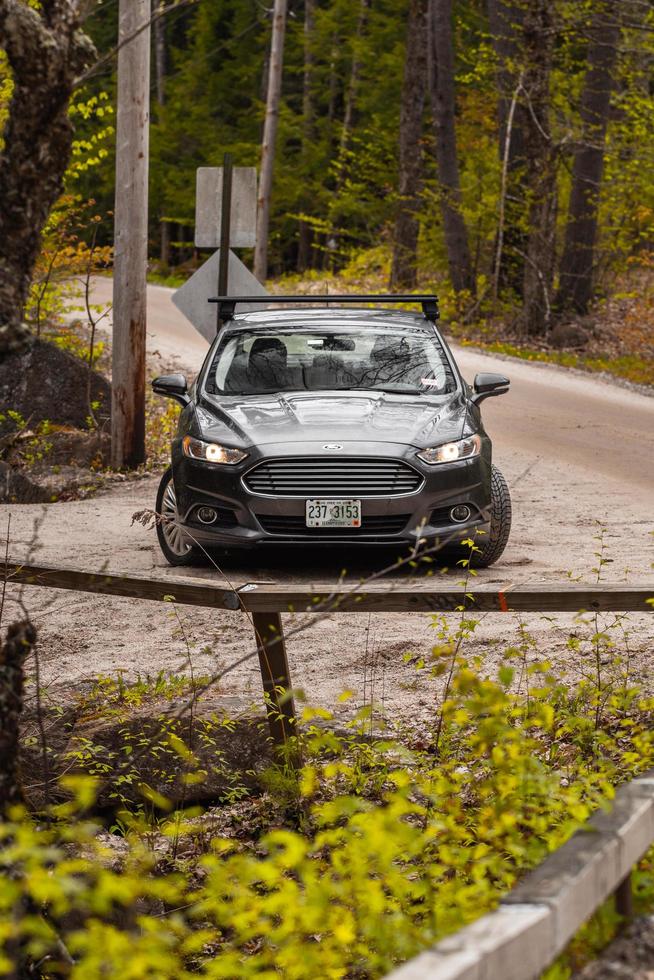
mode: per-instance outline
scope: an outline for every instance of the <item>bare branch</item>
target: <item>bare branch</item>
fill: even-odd
[[[173,11],[197,5],[201,0],[175,0],[167,5],[160,7],[153,15],[148,22],[144,24],[135,32],[122,40],[106,54],[99,59],[75,80],[74,87],[78,88],[101,71],[112,62],[123,47],[130,43],[144,31]]]

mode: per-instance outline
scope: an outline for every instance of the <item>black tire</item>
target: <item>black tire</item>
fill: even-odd
[[[156,499],[156,513],[161,516],[156,525],[157,536],[161,550],[167,562],[173,566],[188,566],[198,563],[202,554],[201,550],[190,543],[187,536],[177,521],[177,512],[175,492],[172,477],[172,467],[168,467],[164,473],[160,482]]]
[[[512,519],[512,505],[508,485],[501,472],[496,466],[492,464],[491,473],[491,508],[490,533],[480,538],[477,545],[481,550],[473,553],[471,557],[471,565],[476,568],[485,568],[490,566],[498,560],[504,551],[510,534]]]

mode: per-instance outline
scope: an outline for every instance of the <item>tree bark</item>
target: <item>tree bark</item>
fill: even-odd
[[[409,10],[399,136],[399,178],[398,185],[400,200],[395,223],[390,285],[391,290],[415,289],[417,284],[417,249],[419,230],[417,214],[420,202],[422,170],[422,150],[421,143],[427,75],[427,18],[428,0],[411,0]]]
[[[80,17],[79,4],[70,0],[48,0],[38,12],[19,0],[0,0],[0,43],[7,55],[13,78],[14,86],[0,159],[0,358],[29,344],[31,335],[22,321],[23,310],[29,291],[32,273],[40,248],[42,231],[52,207],[62,191],[64,175],[69,164],[73,130],[68,114],[68,106],[77,75],[93,61],[95,51],[89,38],[79,30]]]
[[[113,468],[137,468],[145,459],[145,347],[147,304],[148,196],[150,61],[150,0],[119,0],[119,41],[131,39],[119,49],[116,133],[116,196],[114,226],[114,298],[113,305],[111,459]]]
[[[6,813],[8,808],[24,802],[19,773],[18,756],[20,719],[23,706],[23,689],[24,683],[23,664],[32,649],[36,639],[36,632],[31,623],[27,622],[10,624],[4,644],[0,649],[0,820]]]
[[[254,259],[254,275],[263,283],[267,279],[268,263],[268,243],[270,212],[270,203],[274,165],[275,149],[281,91],[285,34],[287,14],[287,0],[275,0],[274,6],[265,117],[261,156],[261,169],[258,200],[257,237]]]
[[[594,260],[598,221],[598,209],[604,163],[604,147],[610,108],[610,101],[613,82],[612,74],[615,63],[620,30],[618,21],[613,11],[613,4],[605,1],[596,5],[589,33],[588,64],[581,100],[582,141],[575,152],[564,249],[560,264],[559,287],[555,305],[560,316],[573,312],[587,314],[592,297]]]
[[[428,48],[429,86],[436,141],[436,154],[440,187],[442,217],[450,276],[454,290],[458,292],[467,291],[474,295],[475,290],[466,225],[461,210],[462,203],[456,142],[454,65],[452,31],[452,0],[429,0],[429,25]]]
[[[487,0],[490,34],[498,65],[496,75],[498,91],[499,156],[503,166],[506,160],[506,172],[503,190],[503,227],[498,232],[502,239],[499,268],[495,270],[498,287],[512,289],[519,294],[522,290],[527,239],[524,217],[527,193],[524,136],[528,109],[522,88],[522,72],[520,66],[520,43],[524,20],[525,5],[516,0]]]
[[[556,205],[556,166],[557,152],[550,133],[550,88],[551,56],[554,32],[553,13],[550,0],[533,0],[526,9],[523,23],[522,46],[524,58],[523,85],[527,111],[524,128],[524,152],[528,193],[527,204],[527,240],[523,284],[523,305],[518,322],[525,333],[536,336],[544,333],[552,321],[552,285],[554,269]]]

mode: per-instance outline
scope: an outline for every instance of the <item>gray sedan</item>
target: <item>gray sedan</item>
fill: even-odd
[[[500,375],[477,375],[472,389],[463,379],[437,324],[433,297],[423,304],[424,314],[376,309],[311,308],[300,311],[285,309],[233,315],[233,304],[225,303],[224,322],[191,389],[182,375],[164,376],[153,381],[154,390],[184,405],[172,447],[172,464],[163,475],[157,499],[158,533],[163,554],[171,565],[190,565],[209,549],[251,549],[267,545],[388,545],[457,548],[463,539],[474,538],[474,563],[484,567],[499,559],[510,533],[511,507],[507,485],[491,459],[491,441],[483,427],[479,405],[484,398],[508,391],[509,381]]]

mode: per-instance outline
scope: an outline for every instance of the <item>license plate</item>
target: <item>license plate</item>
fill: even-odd
[[[306,501],[306,527],[333,527],[356,528],[361,527],[361,501],[350,499],[315,499]]]

